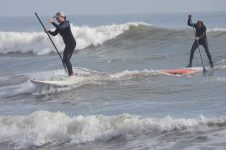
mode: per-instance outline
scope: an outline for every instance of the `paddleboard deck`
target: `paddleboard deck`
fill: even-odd
[[[74,78],[73,80],[71,76],[70,78],[68,78],[64,80],[41,80],[33,79],[29,80],[32,81],[30,82],[36,85],[43,85],[41,86],[45,85],[52,86],[50,85],[55,86],[68,86],[76,84],[77,82]]]

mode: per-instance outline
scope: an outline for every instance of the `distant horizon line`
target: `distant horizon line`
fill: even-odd
[[[116,16],[131,15],[144,15],[159,14],[181,14],[188,13],[186,14],[193,13],[197,13],[195,14],[200,13],[226,13],[226,11],[193,11],[189,12],[185,11],[187,12],[150,12],[134,13],[115,13],[99,14],[100,13],[94,14],[70,14],[70,13],[65,15],[68,16]],[[0,15],[0,17],[31,17],[33,16],[35,12],[34,12],[32,13],[30,14],[32,15],[13,15],[15,16],[11,15]],[[48,17],[49,16],[52,14],[48,15],[42,15],[40,12],[39,15]]]

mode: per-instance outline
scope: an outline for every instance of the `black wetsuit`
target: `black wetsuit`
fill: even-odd
[[[206,30],[207,30],[205,26],[203,26],[200,28],[197,27],[197,24],[192,24],[191,22],[191,18],[189,18],[187,24],[190,26],[195,28],[196,32],[196,37],[198,37],[202,36],[203,37],[198,40],[199,41],[195,40],[194,42],[191,49],[190,58],[189,65],[187,66],[191,67],[192,66],[192,62],[195,50],[197,49],[198,45],[202,45],[204,48],[206,53],[209,60],[210,66],[213,67],[213,63],[210,52],[209,53],[208,43],[206,35]],[[201,35],[205,34],[204,35],[204,36]]]
[[[71,65],[70,59],[76,46],[76,42],[71,31],[71,30],[70,26],[69,21],[65,20],[62,24],[61,22],[58,26],[55,22],[51,23],[56,27],[56,30],[52,32],[53,31],[49,31],[47,32],[54,36],[58,34],[59,33],[62,37],[65,44],[65,47],[63,55],[63,62],[66,66],[68,71],[68,74],[71,75],[73,74],[72,63]]]

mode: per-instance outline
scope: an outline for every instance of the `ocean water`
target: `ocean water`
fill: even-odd
[[[188,63],[190,51],[194,38],[193,29],[187,26],[187,14],[183,13],[169,14],[147,14],[131,15],[67,16],[72,24],[72,31],[77,41],[76,50],[71,59],[73,66],[74,72],[78,74],[75,85],[61,87],[51,86],[38,86],[31,83],[30,79],[49,80],[60,80],[67,77],[58,56],[35,16],[27,17],[1,17],[0,23],[0,149],[9,150],[15,149],[31,150],[35,149],[46,150],[69,150],[74,149],[85,150],[89,149],[96,150],[173,150],[226,150],[226,31],[225,12],[219,13],[193,13],[193,21],[203,20],[208,29],[207,34],[210,51],[212,55],[215,67],[213,70],[208,69],[207,73],[203,73],[199,54],[197,50],[194,57],[193,65],[198,72],[190,75],[173,75],[161,74],[160,70],[169,69],[184,68]],[[62,54],[64,45],[60,36],[55,36],[53,40]],[[205,67],[209,68],[208,60],[202,46],[201,51]],[[39,15],[48,29],[54,29],[48,24],[47,17]]]

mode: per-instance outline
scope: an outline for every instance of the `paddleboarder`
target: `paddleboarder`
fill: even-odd
[[[45,30],[45,32],[51,34],[49,35],[55,36],[59,33],[62,37],[65,45],[65,48],[63,54],[63,62],[65,65],[67,69],[68,73],[69,76],[73,75],[73,71],[71,62],[70,61],[72,55],[76,46],[76,41],[71,31],[71,29],[70,24],[68,20],[66,20],[66,15],[61,11],[62,12],[57,12],[55,16],[54,16],[59,24],[55,23],[53,19],[51,18],[48,19],[49,21],[56,29],[55,31]]]
[[[188,18],[187,25],[192,27],[195,28],[195,40],[192,46],[190,54],[190,60],[188,65],[186,66],[188,67],[192,67],[192,63],[195,50],[200,47],[198,46],[201,45],[204,47],[206,53],[209,60],[210,66],[212,68],[214,67],[211,55],[209,51],[208,43],[206,33],[206,29],[207,31],[206,27],[203,22],[199,20],[199,21],[196,22],[198,23],[193,24],[191,20],[192,15],[188,15]]]

